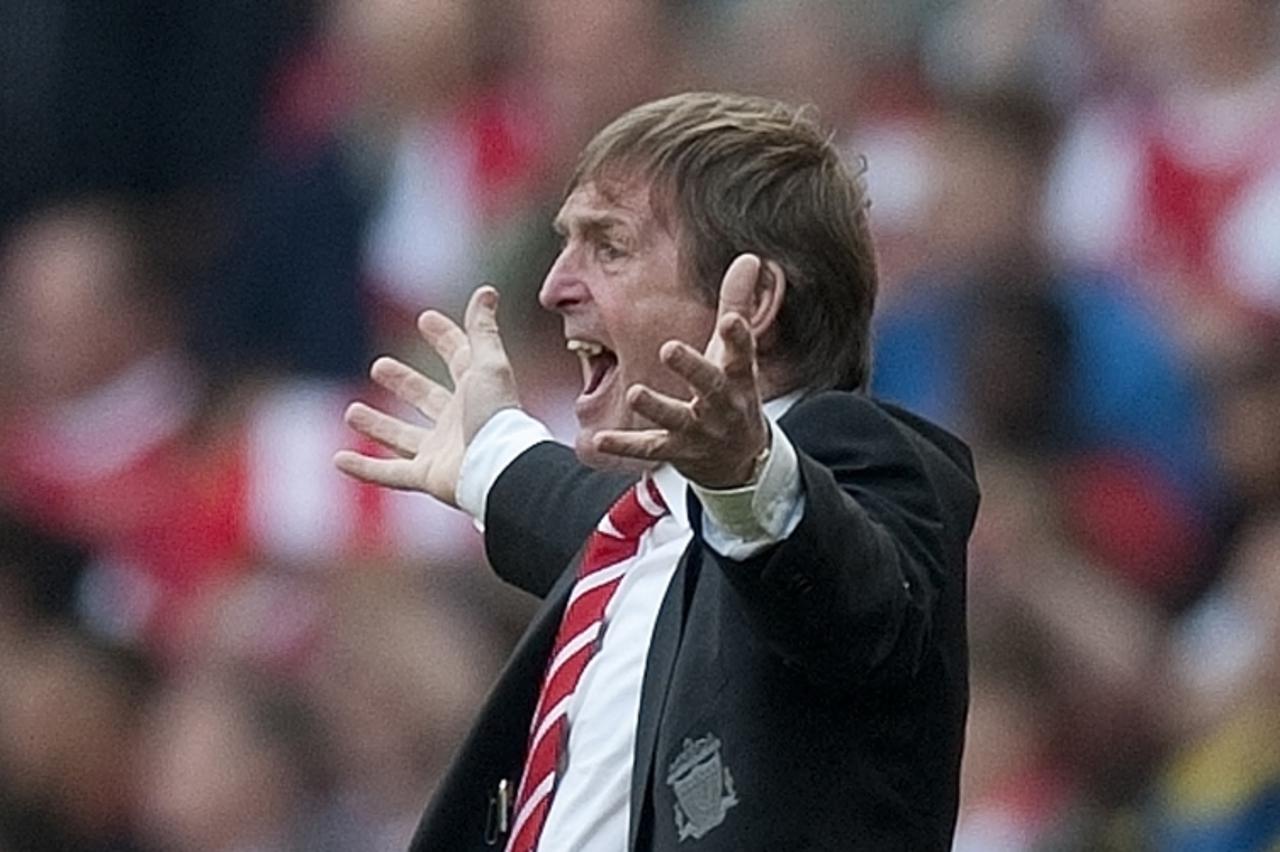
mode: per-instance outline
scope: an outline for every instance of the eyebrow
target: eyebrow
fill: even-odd
[[[598,233],[620,226],[625,226],[629,223],[625,218],[612,214],[588,214],[575,215],[568,222],[562,215],[557,215],[552,223],[552,228],[555,233],[563,237],[569,233],[571,222],[576,223],[581,231]]]

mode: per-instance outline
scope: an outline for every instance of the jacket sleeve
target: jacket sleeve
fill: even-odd
[[[800,524],[784,541],[746,560],[735,561],[704,548],[731,584],[754,632],[789,666],[801,668],[815,681],[831,680],[846,685],[882,678],[894,680],[912,677],[936,636],[960,631],[956,641],[963,641],[965,550],[978,503],[969,452],[959,441],[920,420],[908,420],[857,394],[825,393],[798,404],[781,423],[797,449],[805,506]]]
[[[579,462],[571,448],[548,440],[533,446],[514,460],[498,477],[488,495],[484,536],[486,553],[496,573],[504,580],[538,597],[544,597],[584,544],[591,531],[610,506],[636,478],[630,476],[597,471]]]

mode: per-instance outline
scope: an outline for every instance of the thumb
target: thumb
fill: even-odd
[[[721,365],[725,359],[725,342],[721,332],[724,317],[729,314],[736,314],[748,322],[754,308],[756,286],[762,267],[761,259],[754,254],[744,253],[734,258],[722,279],[719,296],[716,326],[703,355],[713,362]]]
[[[464,326],[473,357],[487,358],[498,357],[505,360],[506,356],[498,327],[496,314],[499,297],[497,290],[491,285],[485,284],[475,290],[469,299],[464,315]]]
[[[745,319],[749,319],[755,307],[756,287],[762,267],[762,261],[757,255],[745,253],[737,256],[730,264],[722,280],[719,296],[717,318],[722,319],[726,314],[737,313]]]

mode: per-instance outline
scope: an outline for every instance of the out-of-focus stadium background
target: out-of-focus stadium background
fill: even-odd
[[[548,224],[577,149],[608,118],[644,99],[689,88],[730,88],[815,103],[854,165],[865,155],[883,271],[874,389],[954,428],[975,446],[986,498],[971,558],[972,706],[957,850],[1280,850],[1280,4],[1272,0],[520,0],[113,0],[3,0],[0,24],[0,850],[399,850],[532,605],[488,574],[471,524],[426,500],[356,486],[331,469],[330,453],[357,440],[340,422],[373,354],[392,350],[440,372],[410,329],[423,306],[457,311],[474,285],[490,279],[504,292],[502,319],[527,405],[567,436],[578,372],[533,296],[555,247]]]

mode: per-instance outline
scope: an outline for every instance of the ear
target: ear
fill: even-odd
[[[770,347],[775,334],[771,334],[775,327],[787,290],[787,279],[785,273],[779,263],[773,260],[762,260],[753,295],[751,313],[746,318],[753,335],[762,349]]]

